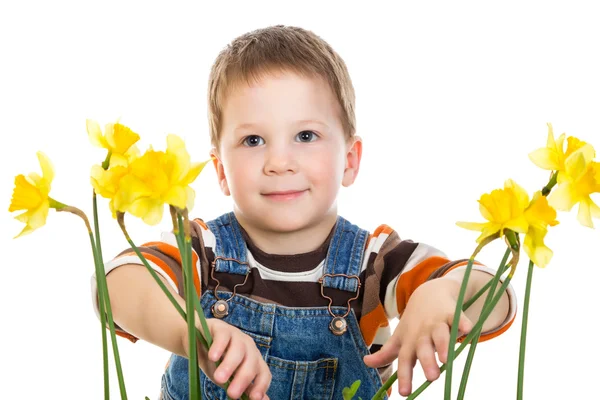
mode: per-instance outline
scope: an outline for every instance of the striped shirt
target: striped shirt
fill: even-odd
[[[381,225],[369,236],[359,276],[361,284],[359,297],[350,304],[357,318],[363,338],[372,353],[378,351],[391,334],[389,321],[401,316],[411,295],[420,284],[444,275],[453,269],[466,268],[467,260],[450,260],[439,250],[426,244],[401,239],[397,233],[387,225]],[[290,307],[326,307],[330,302],[321,295],[321,285],[319,281],[324,272],[324,265],[333,230],[321,246],[312,252],[294,255],[278,255],[268,254],[258,249],[242,228],[248,251],[250,271],[246,284],[237,287],[236,292],[260,302],[268,302]],[[160,241],[145,243],[140,249],[152,268],[165,279],[183,297],[183,284],[181,262],[175,236],[169,232],[163,233]],[[211,278],[211,264],[214,258],[215,236],[201,219],[191,220],[193,249],[194,283],[198,294],[215,289],[216,281]],[[515,319],[516,305],[514,290],[510,285],[508,289],[510,308],[505,321],[492,331],[483,332],[479,341],[484,341],[499,335],[508,329]],[[105,264],[106,274],[121,265],[142,263],[132,249],[127,249]],[[231,291],[234,286],[243,282],[246,276],[215,272],[214,277],[220,281],[219,290]],[[339,290],[325,289],[325,294],[333,299],[332,305],[344,306],[355,294]],[[136,343],[137,338],[117,327],[117,334]],[[495,271],[476,262],[472,268],[494,274]],[[380,370],[381,378],[386,380],[391,373],[391,365]],[[94,299],[96,299],[95,278],[92,282]],[[96,314],[100,314],[95,300]]]

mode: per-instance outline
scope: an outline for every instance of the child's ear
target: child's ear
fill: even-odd
[[[221,189],[224,195],[230,196],[230,191],[228,187],[227,180],[225,174],[223,165],[219,157],[217,150],[213,148],[210,153],[217,176],[218,181]]]
[[[358,174],[359,170],[362,153],[362,140],[359,136],[355,136],[348,141],[346,156],[346,164],[342,181],[343,186],[347,187],[353,184]]]

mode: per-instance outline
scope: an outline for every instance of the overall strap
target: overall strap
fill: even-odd
[[[247,263],[247,248],[241,232],[241,228],[233,212],[231,212],[221,216],[218,218],[207,223],[210,230],[215,236],[216,240],[215,253],[215,262],[214,267],[215,271],[243,275],[247,275],[249,271],[249,267]]]
[[[368,232],[351,223],[340,216],[338,216],[333,236],[330,244],[325,263],[325,274],[323,280],[323,286],[352,292],[357,292],[359,282],[358,278],[361,266],[367,239],[368,239]]]

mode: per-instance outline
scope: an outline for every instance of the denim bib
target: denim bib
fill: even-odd
[[[239,294],[214,289],[201,294],[201,304],[207,318],[214,318],[225,307],[227,312],[221,319],[252,337],[271,371],[272,381],[267,393],[271,400],[313,400],[342,399],[343,387],[350,387],[355,380],[362,380],[358,394],[364,399],[370,399],[383,384],[376,369],[367,367],[362,358],[370,353],[364,341],[354,312],[349,304],[333,305],[326,292],[333,290],[340,290],[355,293],[354,299],[358,297],[360,286],[359,275],[368,233],[338,216],[325,263],[325,272],[320,281],[322,295],[330,301],[329,307],[287,307],[275,304],[261,303]],[[214,271],[248,276],[250,268],[247,259],[247,249],[238,223],[233,213],[228,213],[206,224],[216,237],[215,258],[210,271]],[[188,400],[188,360],[173,353],[162,379],[161,400]],[[203,399],[227,400],[226,393],[200,371],[200,379]],[[217,311],[215,304],[222,305]]]

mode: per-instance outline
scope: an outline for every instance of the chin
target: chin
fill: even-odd
[[[268,230],[280,232],[292,232],[304,229],[309,226],[313,225],[313,222],[309,215],[305,213],[294,213],[288,212],[284,213],[280,212],[270,212],[256,217],[260,221],[259,224]]]

